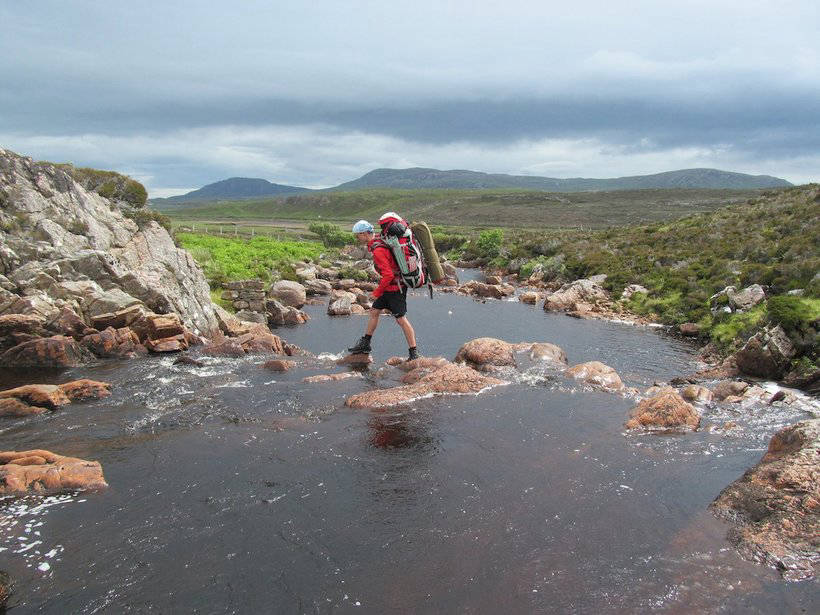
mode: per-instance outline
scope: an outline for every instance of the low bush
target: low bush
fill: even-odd
[[[345,245],[354,243],[354,238],[352,233],[346,232],[338,226],[334,224],[325,222],[314,222],[309,225],[309,231],[317,235],[320,239],[325,247],[341,247]]]

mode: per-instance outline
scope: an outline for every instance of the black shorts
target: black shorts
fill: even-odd
[[[406,299],[407,289],[405,288],[401,291],[386,291],[373,302],[372,307],[376,309],[389,309],[395,318],[401,318],[407,313]]]

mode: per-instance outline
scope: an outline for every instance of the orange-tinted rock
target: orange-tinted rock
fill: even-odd
[[[111,384],[103,382],[86,379],[79,379],[58,385],[58,387],[67,397],[71,402],[93,399],[98,399],[106,397],[111,394],[110,390]]]
[[[53,331],[61,335],[72,337],[78,341],[82,338],[87,327],[86,323],[72,310],[65,306],[60,312],[58,316],[48,323],[48,328]]]
[[[154,339],[149,339],[145,341],[145,346],[149,352],[158,353],[162,353],[177,352],[185,350],[189,347],[188,343],[183,332],[170,337]]]
[[[226,338],[206,345],[202,352],[207,355],[214,356],[239,357],[245,355],[245,351],[242,346],[242,345],[232,338]]]
[[[0,317],[0,338],[15,332],[22,333],[36,333],[41,329],[44,323],[43,319],[39,316],[31,314],[5,314]]]
[[[10,451],[0,452],[0,495],[17,494],[32,492],[50,492],[66,490],[107,488],[99,462],[61,456],[45,450],[30,450],[28,451]]]
[[[261,365],[264,368],[273,371],[282,372],[287,371],[296,365],[295,361],[285,360],[270,360]]]
[[[763,561],[783,572],[784,577],[790,580],[808,579],[816,575],[818,563],[817,553],[820,546],[820,467],[817,460],[820,453],[820,419],[812,419],[780,430],[772,438],[766,453],[758,464],[721,492],[711,506],[712,512],[737,526],[728,533],[729,540],[737,546],[743,556],[759,561]]]
[[[139,339],[135,333],[128,327],[117,329],[110,327],[100,332],[84,336],[81,341],[82,345],[100,358],[132,358],[140,354],[138,347],[140,346]]]
[[[70,403],[69,397],[57,385],[39,384],[31,384],[0,392],[0,398],[14,398],[30,405],[55,410],[62,406]]]
[[[685,385],[681,390],[681,397],[687,401],[708,402],[713,400],[713,394],[709,389],[701,385],[693,384]]]
[[[352,396],[346,400],[345,405],[356,408],[392,406],[430,395],[457,394],[476,394],[496,385],[505,384],[503,381],[483,375],[468,366],[449,364],[422,377],[416,383],[385,389],[377,389],[357,394]]]
[[[588,384],[608,390],[618,391],[622,390],[624,386],[617,372],[611,367],[597,361],[591,361],[574,366],[568,369],[566,373],[571,377],[582,380]]]
[[[0,416],[15,417],[21,417],[35,414],[39,414],[46,411],[47,409],[43,407],[29,405],[15,398],[0,398]]]
[[[651,398],[643,400],[631,411],[630,418],[626,424],[626,429],[649,428],[665,429],[682,428],[696,429],[700,423],[700,418],[693,406],[688,403],[672,388],[668,387],[663,389],[660,393]]]
[[[478,297],[501,299],[514,294],[514,286],[507,284],[489,284],[476,281],[471,281],[462,285],[459,289],[461,292]]]
[[[522,293],[519,297],[519,301],[523,303],[528,304],[534,305],[538,303],[540,297],[538,293],[533,291],[529,291]]]
[[[101,314],[91,318],[91,326],[99,330],[103,330],[110,327],[118,329],[129,326],[133,323],[143,318],[148,313],[144,306],[137,304],[118,311],[117,312]]]
[[[373,362],[373,361],[369,354],[351,354],[336,360],[336,365],[362,366],[366,366]]]
[[[742,395],[749,386],[747,382],[741,381],[724,380],[719,382],[713,387],[712,391],[714,399],[721,401],[725,400],[730,397],[736,397]]]
[[[149,334],[150,338],[156,340],[170,338],[179,335],[184,335],[185,331],[185,327],[180,318],[176,313],[161,315],[152,314],[147,317]]]
[[[9,349],[0,356],[0,366],[11,367],[40,367],[55,368],[76,367],[88,362],[91,358],[90,354],[85,350],[72,338],[63,336],[54,336],[46,338],[40,338],[20,344]]]
[[[342,372],[344,373],[332,374],[322,374],[303,378],[302,382],[309,383],[317,383],[344,380],[350,378],[358,378],[362,376],[357,372]]]
[[[420,357],[419,358],[409,361],[402,359],[396,365],[401,369],[409,372],[420,368],[435,369],[451,364],[444,357]]]
[[[251,332],[238,337],[236,340],[247,354],[284,354],[284,346],[280,337],[273,334],[263,325],[264,329],[255,330]]]
[[[396,356],[394,356],[387,359],[386,364],[392,366],[398,366],[406,362],[406,359],[402,357]]]
[[[454,360],[456,363],[464,362],[476,366],[516,366],[516,362],[513,345],[498,339],[485,337],[472,340],[463,345],[459,350]]]

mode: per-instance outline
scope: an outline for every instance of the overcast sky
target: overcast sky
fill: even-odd
[[[615,177],[702,166],[782,177],[796,183],[820,180],[820,6],[816,0],[644,2],[445,1],[225,2],[157,2],[0,0],[0,146],[34,157],[122,171],[144,182],[152,196],[169,196],[232,176],[259,177],[285,184],[322,188],[351,180],[375,168],[416,166],[557,177]]]

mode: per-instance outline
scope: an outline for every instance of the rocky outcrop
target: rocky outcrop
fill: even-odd
[[[621,297],[622,300],[627,300],[631,299],[634,294],[639,293],[648,294],[648,289],[638,284],[631,284],[626,286],[622,292]]]
[[[736,352],[734,357],[739,370],[748,375],[763,378],[779,379],[783,377],[797,351],[785,331],[778,325],[759,332],[750,338],[740,350]]]
[[[700,423],[700,417],[694,408],[688,403],[671,387],[666,387],[653,397],[641,401],[636,407],[631,410],[629,419],[624,426],[628,429],[696,429]]]
[[[530,347],[529,354],[530,359],[534,361],[540,361],[551,362],[566,365],[568,361],[565,351],[557,345],[549,343],[535,343]]]
[[[52,336],[52,337],[32,339],[19,344],[9,349],[0,356],[0,366],[20,368],[30,367],[61,368],[77,367],[89,362],[93,356],[72,338],[63,336]]]
[[[98,399],[107,397],[111,394],[110,389],[111,385],[108,383],[86,379],[81,379],[58,385],[59,389],[66,395],[71,402],[82,401],[92,399]]]
[[[608,304],[611,296],[597,282],[590,279],[580,279],[563,285],[555,292],[547,296],[543,308],[547,311],[572,311],[576,310],[585,311],[587,306],[593,306],[597,304]]]
[[[387,407],[404,403],[421,398],[435,395],[458,394],[478,394],[494,386],[505,384],[503,381],[483,375],[469,367],[451,364],[447,364],[422,377],[414,383],[385,389],[376,389],[351,396],[345,402],[346,406],[356,408],[379,407]]]
[[[0,274],[8,281],[0,299],[0,314],[35,314],[49,323],[58,317],[66,307],[88,325],[94,316],[138,305],[159,314],[177,313],[188,327],[199,335],[212,335],[218,328],[205,277],[188,252],[177,248],[166,230],[146,215],[139,224],[124,214],[137,217],[126,203],[107,199],[77,183],[65,169],[48,163],[38,163],[0,148],[0,247]]]
[[[765,300],[766,295],[764,289],[757,283],[736,292],[730,291],[727,292],[730,309],[731,307],[733,311],[747,311],[755,306]]]
[[[576,365],[568,369],[566,373],[573,378],[581,380],[592,386],[606,390],[613,391],[620,391],[625,388],[618,374],[613,368],[598,361],[592,361]]]
[[[749,386],[747,382],[736,380],[724,380],[715,384],[712,389],[713,398],[718,401],[722,401],[729,397],[738,396],[742,395]]]
[[[291,306],[287,306],[275,299],[270,298],[265,301],[265,308],[267,315],[267,322],[273,326],[294,325],[303,324],[309,320],[308,315],[303,311]]]
[[[466,363],[473,367],[483,368],[495,366],[516,366],[515,350],[513,345],[505,341],[494,338],[485,337],[472,340],[461,346],[454,360],[457,363]]]
[[[701,385],[693,384],[684,385],[680,392],[681,397],[687,401],[701,402],[701,403],[713,401],[713,393],[707,388]]]
[[[782,429],[772,437],[766,453],[758,464],[721,492],[711,506],[713,513],[735,525],[728,535],[729,540],[739,548],[741,554],[757,561],[764,562],[780,570],[788,580],[799,580],[815,577],[820,559],[820,486],[820,419],[813,419]]]
[[[51,492],[81,489],[97,489],[107,487],[100,464],[96,462],[58,455],[49,451],[37,450],[0,452],[0,495]]]
[[[0,416],[25,416],[31,414],[38,414],[48,410],[56,410],[73,402],[106,397],[110,394],[110,384],[86,379],[81,379],[59,385],[45,384],[34,384],[26,385],[7,390],[0,391]]]

